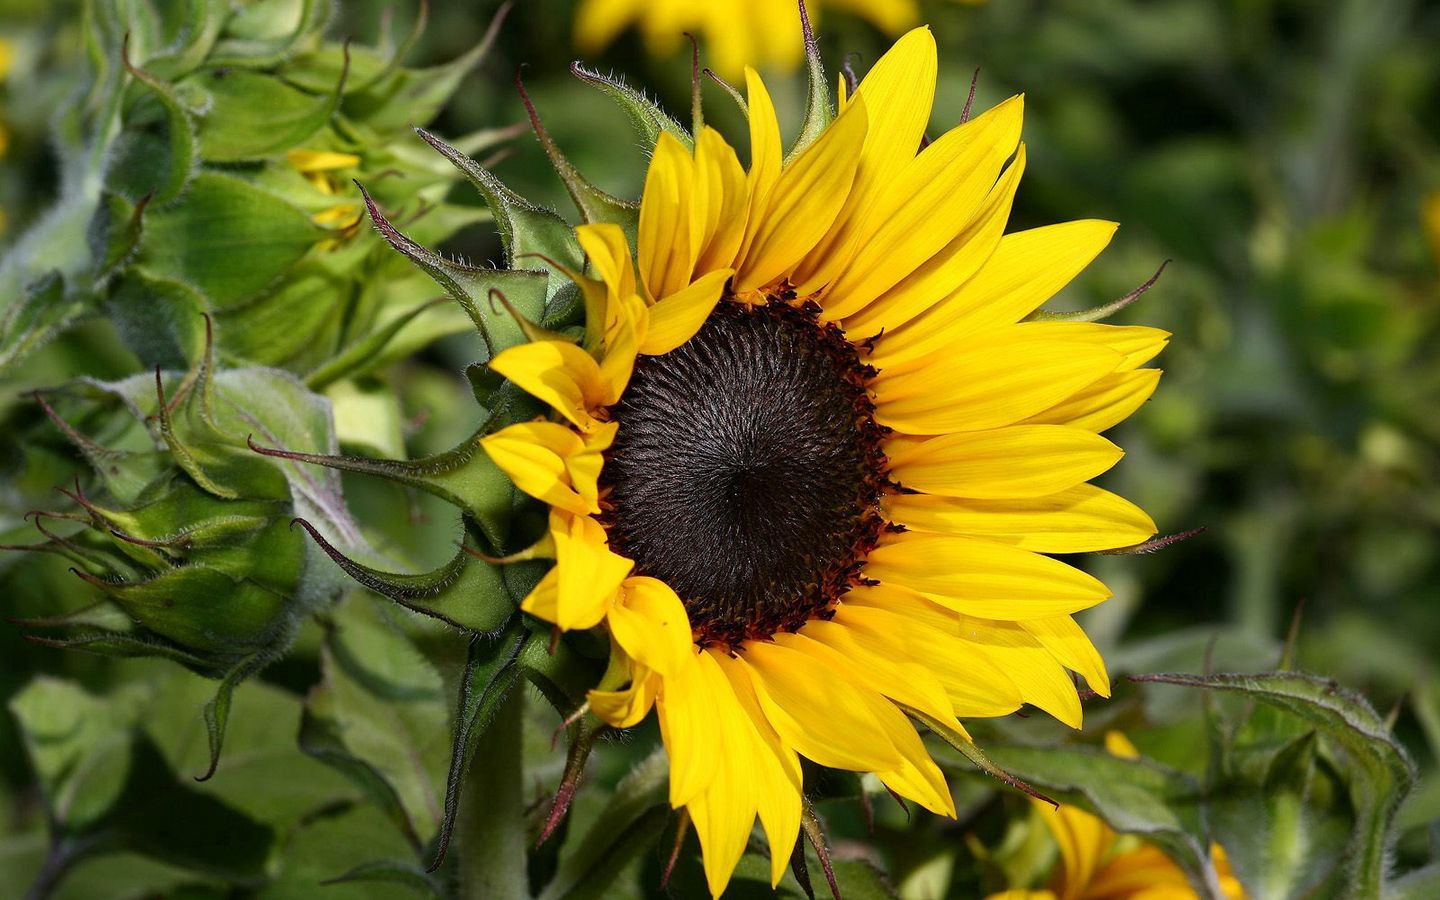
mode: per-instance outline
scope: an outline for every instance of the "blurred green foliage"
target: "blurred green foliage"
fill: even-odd
[[[1206,846],[1191,813],[1221,831],[1263,820],[1268,846],[1335,862],[1361,818],[1394,815],[1393,862],[1400,872],[1432,863],[1429,824],[1440,818],[1440,327],[1440,259],[1421,228],[1423,204],[1440,189],[1440,7],[1415,0],[1204,2],[1200,0],[995,0],[981,7],[934,0],[923,8],[943,52],[933,134],[955,123],[977,66],[979,108],[1026,91],[1029,164],[1011,228],[1093,216],[1123,223],[1114,244],[1056,305],[1086,308],[1123,294],[1172,259],[1156,287],[1119,317],[1174,331],[1159,393],[1115,438],[1129,453],[1107,484],[1148,509],[1166,532],[1205,526],[1206,533],[1154,555],[1085,560],[1118,594],[1085,621],[1116,672],[1268,671],[1301,604],[1294,662],[1369,696],[1380,716],[1348,695],[1316,701],[1335,714],[1322,726],[1273,698],[1304,684],[1246,683],[1260,711],[1171,685],[1120,685],[1114,701],[1093,703],[1079,739],[1037,720],[984,723],[973,731],[996,759],[1048,790],[1151,826],[1182,850]],[[293,652],[235,695],[225,761],[210,782],[192,783],[209,758],[201,710],[216,684],[163,661],[100,659],[36,647],[7,625],[0,639],[0,884],[23,885],[75,859],[55,897],[386,897],[428,890],[427,851],[442,820],[453,698],[467,654],[463,637],[357,590],[323,616],[297,623]],[[477,263],[507,261],[493,225],[454,172],[404,126],[423,123],[448,140],[525,121],[510,79],[518,67],[549,131],[591,181],[621,197],[636,196],[647,156],[621,115],[570,75],[570,0],[527,0],[516,7],[494,50],[440,111],[391,110],[369,135],[329,136],[336,149],[361,153],[391,215],[424,187],[451,212],[421,225],[420,239]],[[815,793],[853,896],[883,896],[865,861],[879,862],[906,898],[971,897],[1049,865],[1023,801],[995,790],[955,757],[959,823],[905,815],[856,778],[817,774]],[[334,401],[338,446],[349,452],[415,460],[462,444],[482,417],[463,369],[485,353],[464,314],[448,306],[397,347],[309,387]],[[86,63],[79,4],[0,0],[0,34],[13,48],[0,106],[9,146],[0,169],[1,253],[9,252],[73,186],[63,133]],[[97,317],[36,350],[0,384],[7,437],[0,465],[5,541],[36,538],[21,516],[90,468],[23,391],[82,377],[117,382],[159,362],[180,370],[203,349],[195,321],[166,345]],[[356,293],[346,315],[317,303],[314,332],[266,334],[263,304],[198,303],[218,316],[221,354],[313,376],[355,342],[441,292],[364,227],[341,265],[304,249],[282,262],[306,303],[338,276]],[[654,805],[653,725],[596,753],[566,828],[581,836],[597,822],[633,853],[611,896],[653,896],[672,833]],[[427,492],[347,472],[343,491],[368,548],[408,571],[432,570],[455,557],[458,512]],[[1147,755],[1158,794],[1206,790],[1206,801],[1164,822],[1082,784],[1095,763],[1084,746],[1110,726],[1126,730]],[[101,599],[55,554],[0,555],[5,616],[64,615]],[[327,57],[275,84],[278,108],[323,102],[342,38],[404,33],[411,4],[348,0],[328,28]],[[224,134],[200,132],[204,188],[299,175],[276,167],[284,123],[270,117]],[[497,3],[436,4],[406,64],[440,66],[477,48]],[[631,34],[589,65],[626,74],[683,119],[689,103],[689,59],[648,60]],[[566,760],[548,745],[555,718],[532,710],[526,736],[528,828],[536,834]],[[570,214],[570,202],[534,140],[521,135],[493,169],[521,194]],[[598,850],[561,832],[528,862],[532,886],[582,883]],[[864,69],[886,46],[863,22],[835,13],[821,36],[826,61]],[[1355,865],[1314,866],[1317,882],[1266,882],[1274,896],[1342,894]],[[1362,794],[1392,792],[1410,776],[1388,740],[1392,732],[1418,764],[1417,786],[1398,811],[1365,809]],[[783,121],[798,129],[805,88],[801,77],[770,80]],[[707,87],[707,116],[743,145],[742,120],[722,92]],[[177,818],[226,836],[224,855],[186,841]],[[154,258],[224,294],[221,268]],[[678,897],[700,882],[691,838],[671,882]],[[1077,745],[1032,765],[1026,745],[1048,739]],[[362,879],[320,890],[318,884],[379,859]],[[1231,850],[1241,877],[1262,872],[1264,861]],[[137,99],[142,125],[164,115],[152,100]],[[309,247],[314,207],[294,219]],[[736,897],[762,880],[741,866]],[[361,84],[366,57],[356,48],[350,78]],[[225,322],[252,309],[255,331]],[[381,176],[395,165],[410,166],[408,180]],[[133,205],[150,187],[120,190]]]

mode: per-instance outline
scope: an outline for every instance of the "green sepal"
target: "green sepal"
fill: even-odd
[[[396,69],[388,76],[374,81],[364,89],[347,96],[343,108],[347,117],[362,121],[369,127],[378,131],[397,130],[413,123],[427,123],[433,120],[459,87],[462,81],[489,53],[512,4],[506,2],[494,15],[483,38],[471,49],[448,63],[424,69]]]
[[[290,86],[274,75],[227,67],[207,68],[178,83],[176,87],[198,92],[206,101],[196,126],[201,155],[209,163],[229,163],[263,159],[303,145],[325,126],[338,108],[348,71],[348,61],[327,94],[317,96]]]
[[[192,111],[181,99],[174,86],[132,64],[129,55],[129,36],[122,43],[121,57],[124,67],[135,80],[150,92],[162,108],[166,122],[168,159],[163,179],[154,184],[145,185],[146,194],[158,208],[166,206],[183,192],[198,166],[199,153]],[[153,159],[126,159],[122,156],[128,178],[138,178],[142,169],[153,170]]]
[[[259,2],[244,5],[227,21],[222,39],[215,45],[207,60],[208,64],[260,69],[273,67],[288,59],[303,45],[323,32],[328,23],[332,5],[324,0],[296,0],[279,4],[273,0]],[[296,25],[288,31],[279,31],[271,20],[284,21],[293,17]],[[299,6],[298,16],[293,12],[296,2]]]
[[[633,246],[637,240],[639,211],[639,203],[620,199],[596,187],[571,164],[544,126],[534,105],[517,71],[515,82],[528,114],[532,128],[554,170],[566,189],[585,223],[609,223],[619,225],[625,233],[627,241]]]
[[[321,365],[304,377],[306,385],[310,390],[319,392],[339,381],[365,374],[372,368],[374,360],[383,353],[392,340],[411,323],[423,314],[445,300],[442,296],[419,305],[392,320],[379,329],[367,335]]]
[[[30,352],[44,345],[74,324],[89,311],[89,305],[83,297],[69,293],[59,273],[49,272],[24,287],[20,297],[11,299],[9,306],[0,317],[0,374],[4,373],[14,364]]]
[[[446,258],[421,246],[397,230],[362,186],[361,190],[369,215],[377,230],[390,245],[413,262],[440,285],[467,313],[485,341],[492,356],[506,348],[524,342],[526,337],[520,323],[497,307],[490,301],[490,290],[503,292],[511,304],[532,322],[542,320],[552,278],[543,270],[510,270],[475,267]]]
[[[103,193],[87,231],[87,238],[95,264],[93,277],[97,285],[103,285],[130,262],[139,245],[143,231],[143,213],[154,196],[147,195],[134,202],[117,193],[107,191]]]
[[[197,564],[177,568],[169,569],[143,581],[125,582],[111,581],[76,571],[80,578],[101,589],[136,621],[153,632],[179,644],[222,658],[233,657],[270,645],[286,615],[285,597],[252,581],[236,579],[226,573]],[[217,603],[215,599],[224,597],[226,602]]]
[[[208,768],[194,779],[201,782],[209,780],[217,770],[222,749],[235,689],[246,679],[256,674],[277,657],[278,652],[272,649],[262,649],[239,661],[224,674],[212,698],[202,706],[202,717],[206,730],[209,754]],[[278,644],[282,652],[289,644],[289,639]]]
[[[693,150],[693,138],[678,122],[645,95],[621,81],[586,68],[577,61],[571,64],[571,71],[578,78],[595,87],[620,106],[626,114],[641,140],[642,146],[648,149],[656,144],[662,132],[669,133],[678,140],[689,150]]]
[[[514,266],[521,260],[536,256],[578,269],[583,265],[583,258],[572,227],[554,212],[534,205],[517,194],[481,165],[455,148],[420,127],[415,131],[460,171],[482,196],[491,210],[503,245],[507,265]]]
[[[438,619],[458,628],[479,633],[492,633],[500,629],[514,613],[515,605],[498,570],[462,549],[447,563],[430,572],[415,574],[387,572],[368,566],[348,557],[333,546],[305,519],[295,519],[345,573],[362,585],[416,612]]]
[[[831,104],[831,95],[818,45],[805,4],[801,2],[799,6],[806,60],[807,84],[807,98],[801,129],[785,160],[786,165],[798,156],[815,141],[835,117]]]
[[[216,172],[203,172],[189,182],[184,202],[162,210],[152,201],[137,263],[154,276],[186,282],[200,291],[215,308],[232,307],[263,294],[329,234],[298,208],[240,178]]]
[[[447,778],[444,806],[439,829],[434,840],[434,851],[428,871],[435,872],[444,861],[453,833],[463,786],[480,739],[501,706],[515,687],[520,674],[516,659],[526,638],[526,630],[513,619],[510,626],[504,633],[492,637],[474,636],[470,641],[457,704],[451,762]]]

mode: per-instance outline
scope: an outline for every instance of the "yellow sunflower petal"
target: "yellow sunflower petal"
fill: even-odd
[[[736,153],[716,130],[706,126],[697,139],[695,157],[698,177],[706,180],[708,203],[703,247],[696,264],[696,274],[703,274],[714,270],[733,267],[746,231],[750,202],[749,188],[745,171],[739,162]]]
[[[737,268],[735,288],[738,294],[753,291],[763,287],[791,269],[825,234],[839,212],[851,188],[867,124],[865,103],[858,101],[850,106],[798,158],[783,169],[760,210],[745,250],[744,260]]]
[[[888,497],[882,502],[888,519],[913,530],[977,536],[1042,553],[1081,553],[1131,546],[1152,538],[1158,529],[1145,511],[1119,496],[1090,484],[1080,484],[1059,493],[1021,500],[976,500],[905,493]]]
[[[1108,471],[1124,454],[1120,448],[1092,431],[1058,426],[1014,426],[992,430],[944,435],[907,446],[892,454],[887,447],[892,475],[901,485],[929,494],[977,499],[1033,498],[1059,492]]]
[[[760,785],[754,770],[756,740],[753,728],[713,656],[702,652],[696,658],[699,677],[706,682],[706,693],[712,705],[704,712],[715,720],[719,740],[717,765],[711,783],[689,800],[687,806],[701,846],[707,884],[713,897],[719,897],[724,891],[749,839],[759,804]]]
[[[491,368],[533,396],[545,402],[583,431],[593,431],[598,425],[590,411],[603,405],[605,388],[599,364],[580,347],[564,341],[536,341],[509,348],[496,356],[490,363]]]
[[[698,658],[700,651],[693,651],[666,678],[656,703],[660,728],[670,764],[669,799],[673,808],[686,805],[710,785],[715,777],[721,755],[721,731],[713,709],[715,702],[711,695],[709,679],[701,670]]]
[[[905,34],[877,62],[858,87],[855,97],[864,97],[869,123],[851,194],[831,230],[798,268],[793,277],[800,295],[808,295],[825,286],[843,270],[866,235],[881,223],[870,220],[867,213],[878,192],[891,183],[898,172],[914,158],[929,121],[934,96],[937,67],[936,43],[928,28],[918,27]]]
[[[878,366],[892,365],[950,346],[969,335],[987,328],[1012,324],[1027,316],[1066,285],[1107,246],[1118,225],[1093,219],[1063,223],[1005,235],[979,272],[939,302],[902,325],[889,330],[877,340],[871,359]]]
[[[892,585],[861,586],[851,591],[837,609],[834,620],[854,630],[898,642],[906,658],[923,660],[945,689],[956,717],[992,717],[1008,715],[1020,708],[1025,699],[1013,679],[987,656],[975,653],[959,639],[959,619],[953,612],[912,591]]]
[[[1123,732],[1111,730],[1105,733],[1104,742],[1107,752],[1114,756],[1127,759],[1139,759],[1142,755],[1137,748]]]
[[[865,576],[915,590],[956,611],[983,618],[1010,621],[1066,615],[1097,604],[1111,596],[1105,585],[1086,573],[1051,558],[990,541],[952,535],[905,533],[888,536],[867,558]]]
[[[1062,805],[1059,810],[1035,800],[1035,808],[1055,840],[1060,853],[1062,870],[1060,895],[1063,900],[1076,900],[1084,895],[1092,879],[1114,842],[1115,834],[1102,820],[1078,808]]]
[[[551,422],[536,422],[514,424],[481,439],[481,445],[491,459],[521,491],[552,506],[580,515],[598,513],[598,476],[603,463],[603,451],[609,447],[618,426],[613,423],[602,425],[585,439],[566,426]]]
[[[704,209],[696,209],[697,187],[702,181],[696,177],[692,156],[672,134],[662,132],[655,146],[647,173],[640,209],[637,243],[637,253],[641,279],[650,298],[659,300],[688,285],[699,251],[698,240],[704,225]]]
[[[756,740],[754,774],[760,789],[758,813],[770,844],[772,888],[776,886],[786,871],[800,828],[802,809],[802,772],[797,754],[782,741],[764,714],[745,665],[724,652],[711,650],[710,654],[719,666],[754,729]]]
[[[881,370],[875,382],[877,422],[907,434],[929,434],[988,429],[1016,423],[1056,405],[1117,368],[1123,357],[1118,351],[1091,343],[1056,340],[1050,333],[1034,334],[1023,324],[979,335],[970,341],[917,360]]]
[[[625,27],[642,15],[648,4],[648,0],[584,0],[576,13],[574,32],[578,47],[589,54],[598,51],[614,40]]]
[[[628,728],[636,725],[643,720],[653,706],[658,692],[663,682],[661,677],[642,665],[631,663],[631,682],[628,687],[617,690],[592,690],[586,693],[592,713],[615,728]]]
[[[931,307],[973,276],[992,255],[1002,236],[1026,162],[1026,147],[1021,143],[1014,161],[990,190],[979,210],[961,232],[944,247],[916,269],[845,321],[845,328],[855,334],[880,334],[904,324]]]
[[[1082,711],[1076,687],[1070,675],[1040,642],[1018,623],[993,621],[961,614],[959,620],[959,637],[971,654],[984,655],[1011,675],[1025,702],[1040,708],[1068,726],[1078,729],[1082,723]]]
[[[884,189],[870,215],[876,224],[845,269],[830,286],[821,302],[827,318],[839,320],[858,313],[866,304],[932,259],[963,232],[981,210],[1006,160],[1015,152],[1021,127],[1023,100],[1018,95],[942,136],[913,158]],[[994,247],[985,247],[976,268]],[[1018,179],[1011,177],[1010,188]]]
[[[781,176],[782,160],[781,136],[774,105],[762,79],[754,69],[747,67],[745,71],[747,90],[751,161],[747,175],[749,199],[748,225],[741,251],[742,256],[763,223],[763,216],[770,199],[770,193]]]
[[[1082,628],[1069,615],[1054,618],[1025,620],[1018,624],[1038,641],[1061,664],[1084,677],[1090,688],[1102,696],[1109,697],[1111,692],[1109,677],[1102,657]]]
[[[555,542],[557,583],[554,622],[564,630],[591,628],[603,619],[615,599],[621,584],[633,566],[633,562],[610,551],[607,545],[604,527],[588,516],[578,516],[551,510],[550,533]],[[535,614],[540,615],[536,609],[526,609]]]
[[[824,766],[859,771],[881,771],[903,766],[904,760],[890,741],[879,738],[886,733],[865,692],[798,651],[772,644],[758,643],[748,646],[744,655],[762,710],[781,738],[803,755]]]
[[[726,282],[731,274],[731,269],[721,269],[707,273],[688,286],[650,306],[648,325],[644,341],[640,344],[639,352],[648,355],[661,355],[677,348],[696,334],[723,294]]]
[[[559,617],[559,573],[557,567],[552,567],[541,579],[521,603],[521,609],[546,621],[557,622]]]
[[[607,623],[614,638],[632,659],[663,676],[669,675],[691,655],[691,627],[683,605],[673,590],[661,580],[636,575],[623,582],[622,600],[609,611]]]
[[[895,642],[882,639],[872,631],[851,629],[834,621],[814,620],[806,623],[800,633],[775,635],[774,642],[814,657],[818,664],[836,670],[837,677],[845,677],[870,690],[918,710],[960,730],[944,688],[926,666],[901,653]]]
[[[576,229],[577,239],[595,272],[616,296],[629,296],[636,293],[636,284],[632,258],[623,230],[617,225],[606,223],[580,225]]]
[[[1106,346],[1122,354],[1121,370],[1134,369],[1147,362],[1164,349],[1171,335],[1162,329],[1145,326],[1121,326],[1097,323],[1059,321],[1041,321],[1028,324],[1032,334],[1050,334],[1059,339],[1070,341],[1080,341]]]
[[[1024,421],[1029,424],[1063,424],[1100,433],[1107,430],[1130,416],[1152,395],[1158,384],[1162,371],[1157,369],[1138,369],[1106,375],[1046,409],[1031,416]]]

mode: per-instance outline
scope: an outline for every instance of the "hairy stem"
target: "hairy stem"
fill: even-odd
[[[479,743],[465,780],[457,824],[461,897],[467,900],[486,898],[528,898],[527,839],[524,815],[522,737],[525,689],[517,684],[503,702]]]

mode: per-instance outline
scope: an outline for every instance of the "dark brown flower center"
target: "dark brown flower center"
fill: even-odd
[[[731,645],[797,628],[811,617],[827,615],[835,600],[858,578],[859,568],[883,526],[877,502],[885,480],[885,462],[866,384],[874,374],[837,326],[821,324],[813,313],[780,301],[750,308],[726,299],[692,339],[670,354],[640,358],[623,398],[610,412],[621,427],[603,468],[604,520],[613,549],[636,561],[636,572],[665,580],[683,600],[699,643]]]

